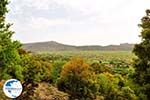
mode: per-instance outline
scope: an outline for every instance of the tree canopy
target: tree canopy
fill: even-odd
[[[135,80],[135,82],[139,84],[141,88],[139,89],[139,93],[137,93],[141,96],[142,100],[148,100],[146,99],[150,98],[150,10],[146,10],[146,14],[141,20],[141,24],[139,24],[139,27],[142,29],[140,37],[142,38],[142,40],[140,44],[136,44],[133,51],[138,58],[137,60],[136,58],[135,64],[136,65],[134,65],[136,69],[135,72],[136,72],[134,76]]]
[[[0,77],[1,81],[2,79],[15,78],[21,79],[22,77],[22,67],[19,65],[20,61],[20,56],[18,52],[18,48],[20,48],[21,44],[17,41],[13,41],[11,38],[14,33],[14,32],[10,30],[10,28],[12,24],[8,23],[6,23],[6,13],[8,12],[7,5],[9,4],[8,0],[0,0],[0,74],[1,72]]]

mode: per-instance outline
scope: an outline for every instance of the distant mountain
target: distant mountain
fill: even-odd
[[[102,46],[97,45],[81,46],[77,46],[62,44],[54,41],[50,41],[48,42],[43,42],[29,43],[23,44],[23,48],[26,50],[33,52],[42,52],[57,51],[84,51],[93,50],[108,51],[131,51],[133,48],[134,44],[130,44],[126,43],[118,45],[114,45]]]

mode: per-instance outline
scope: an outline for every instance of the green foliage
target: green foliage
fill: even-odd
[[[51,75],[52,83],[56,83],[58,79],[60,76],[60,74],[64,65],[66,62],[67,61],[57,60],[55,61],[54,61],[51,71]]]
[[[15,32],[10,31],[10,29],[9,29],[11,25],[12,24],[6,24],[5,19],[6,14],[8,11],[6,6],[8,5],[8,0],[1,0],[0,3],[0,74],[1,72],[0,76],[0,80],[5,79],[12,78],[23,79],[22,70],[22,66],[20,66],[20,56],[18,52],[18,47],[19,49],[21,45],[20,44],[18,41],[12,41],[11,38],[14,33]]]
[[[113,75],[107,72],[106,73],[102,73],[98,75],[98,79],[97,80],[99,87],[99,95],[103,97],[104,99],[105,100],[137,100],[137,98],[134,92],[130,87],[125,85],[126,83],[125,79],[120,75]]]
[[[68,93],[70,95],[70,99],[72,100],[73,99],[77,99],[81,100],[84,99],[82,100],[88,99],[93,100],[96,96],[98,88],[97,87],[94,73],[91,73],[89,70],[89,65],[84,62],[83,59],[79,58],[75,58],[73,59],[66,64],[64,66],[63,70],[62,70],[60,78],[58,82],[58,88],[63,91]]]
[[[136,55],[139,58],[135,60],[135,64],[134,65],[136,69],[135,70],[135,74],[134,76],[135,82],[139,84],[141,88],[139,88],[139,92],[136,94],[139,94],[140,98],[142,98],[142,100],[148,100],[150,97],[150,79],[149,81],[150,77],[150,12],[145,12],[148,14],[141,19],[141,24],[138,25],[142,28],[141,34],[142,40],[143,41],[139,44],[136,44],[133,51]],[[149,11],[150,11],[150,10],[146,10]]]
[[[23,67],[24,65],[24,70],[23,72],[24,76],[24,80],[29,80],[37,82],[44,81],[49,81],[50,77],[50,73],[52,65],[50,65],[52,64],[46,61],[41,60],[40,58],[32,55],[30,56],[31,55],[27,55],[30,57],[24,56],[27,58],[24,59],[24,63]],[[25,60],[26,59],[26,62]]]
[[[90,70],[94,72],[96,73],[94,74],[99,74],[105,72],[110,72],[111,70],[112,69],[104,64],[98,63],[99,62],[95,62],[90,65]]]
[[[100,95],[102,95],[105,99],[109,99],[112,98],[112,93],[114,92],[113,79],[114,76],[108,73],[103,73],[98,75],[98,81],[97,79],[99,86],[99,91]]]
[[[41,82],[48,82],[49,84],[50,78],[51,73],[50,75],[52,64],[42,59],[38,56],[33,55],[24,51],[25,50],[20,49],[19,52],[21,56],[21,65],[24,66],[23,69],[23,73],[24,77],[23,86],[24,90],[22,94],[19,98],[16,99],[19,100],[23,100],[25,99],[32,100],[32,98],[34,94],[34,90],[38,87],[38,83]]]
[[[116,51],[118,52],[114,51],[79,51],[81,52],[77,51],[61,51],[59,52],[54,52],[42,53],[40,54],[42,57],[53,61],[58,60],[62,60],[69,61],[70,59],[70,58],[78,56],[88,60],[89,62],[87,63],[91,64],[91,60],[93,63],[93,59],[98,61],[101,62],[111,62],[113,61],[114,63],[122,61],[128,64],[130,64],[132,61],[133,57],[135,57],[135,55],[130,52],[132,51]]]

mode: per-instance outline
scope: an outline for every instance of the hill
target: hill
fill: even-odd
[[[26,50],[33,52],[42,52],[57,51],[84,51],[93,50],[108,51],[131,51],[133,48],[134,44],[130,44],[126,43],[118,45],[114,45],[102,46],[96,45],[82,46],[78,46],[68,45],[60,43],[54,41],[51,41],[47,42],[43,42],[29,43],[23,44],[23,48]]]

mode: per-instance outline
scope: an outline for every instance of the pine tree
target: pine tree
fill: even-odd
[[[10,30],[11,24],[7,23],[6,22],[6,13],[8,13],[7,5],[9,4],[8,0],[0,0],[0,80],[4,79],[13,78],[17,78],[21,79],[22,77],[22,68],[19,64],[20,60],[20,56],[18,52],[18,47],[19,49],[21,45],[20,44],[18,41],[13,41],[11,38],[14,33],[14,32]]]
[[[138,58],[135,61],[135,65],[134,63],[135,68],[135,72],[134,79],[137,84],[139,84],[139,90],[137,94],[142,97],[140,98],[143,100],[150,99],[150,10],[146,10],[146,16],[144,16],[141,20],[141,24],[139,24],[139,27],[142,29],[140,37],[142,38],[142,40],[140,44],[136,44],[133,51]]]

